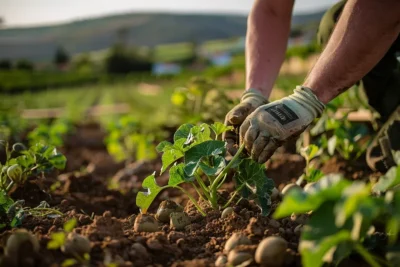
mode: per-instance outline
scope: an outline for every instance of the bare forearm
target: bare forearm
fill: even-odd
[[[374,67],[385,54],[399,34],[400,30],[400,1],[396,0],[349,0],[345,7],[334,31],[325,49],[305,81],[304,85],[311,88],[317,96],[322,102],[327,103],[361,79]]]
[[[249,16],[246,43],[246,89],[253,88],[260,90],[268,99],[274,83],[284,59],[290,28],[290,24],[293,5],[293,0],[256,0]]]

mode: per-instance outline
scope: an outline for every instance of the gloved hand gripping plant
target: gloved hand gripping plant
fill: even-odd
[[[248,158],[244,158],[241,153],[244,147],[242,145],[230,161],[225,160],[226,152],[226,142],[218,140],[221,134],[233,128],[220,123],[215,123],[211,125],[203,124],[197,126],[189,124],[185,124],[179,127],[174,135],[173,142],[163,141],[157,146],[157,150],[162,153],[162,168],[161,173],[165,172],[169,167],[169,180],[167,185],[159,186],[156,182],[155,173],[149,176],[144,180],[142,185],[148,192],[138,192],[136,200],[137,205],[141,208],[141,213],[146,213],[150,205],[161,190],[168,188],[175,188],[179,189],[185,193],[204,217],[206,214],[193,196],[180,185],[184,183],[187,183],[193,186],[200,198],[206,200],[213,209],[217,209],[221,207],[225,207],[231,204],[237,194],[241,194],[244,198],[253,198],[261,208],[263,216],[269,214],[271,205],[270,196],[274,187],[273,180],[266,177],[264,165],[258,163]],[[225,203],[221,205],[221,201],[218,191],[224,183],[230,170],[235,171],[234,178],[236,188],[234,192],[231,196]]]

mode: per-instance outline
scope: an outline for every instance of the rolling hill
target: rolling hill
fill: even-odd
[[[73,54],[105,49],[113,45],[118,39],[118,33],[123,29],[126,42],[130,45],[139,46],[153,46],[161,44],[192,41],[201,42],[217,39],[223,39],[245,35],[247,17],[238,15],[214,15],[158,13],[131,13],[74,21],[69,23],[38,27],[16,28],[8,28],[0,30],[0,59],[14,59],[24,58],[35,61],[47,61],[51,59],[57,46],[62,45]],[[293,26],[316,23],[323,15],[323,11],[311,14],[295,15],[292,21]]]

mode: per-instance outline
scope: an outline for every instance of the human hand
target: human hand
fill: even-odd
[[[319,117],[324,110],[325,106],[314,94],[308,87],[297,86],[292,95],[259,107],[245,119],[240,128],[240,144],[244,143],[245,148],[250,155],[252,159],[260,163],[265,163],[273,154],[278,147],[288,140],[299,136],[315,118]]]
[[[233,126],[233,131],[228,131],[223,134],[223,138],[227,143],[227,148],[228,152],[232,155],[236,154],[238,148],[237,146],[239,142],[239,129],[245,119],[249,115],[257,108],[263,105],[268,103],[267,99],[256,89],[250,89],[245,91],[241,99],[240,103],[227,113],[225,120],[225,125],[229,126]]]

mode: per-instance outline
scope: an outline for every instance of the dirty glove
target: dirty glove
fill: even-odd
[[[227,151],[232,155],[236,154],[238,148],[237,146],[239,142],[239,129],[241,125],[248,115],[249,115],[257,108],[263,105],[268,103],[267,99],[256,89],[249,89],[243,93],[240,103],[234,107],[231,111],[228,112],[225,118],[225,125],[229,126],[233,126],[234,129],[232,131],[228,131],[223,134],[223,138],[227,143]]]
[[[302,86],[297,86],[293,94],[280,100],[259,107],[250,115],[249,115],[240,128],[240,144],[245,143],[245,148],[252,158],[260,163],[266,162],[272,155],[278,147],[288,140],[299,136],[315,118],[319,117],[324,110],[325,106],[315,95],[310,89]]]

